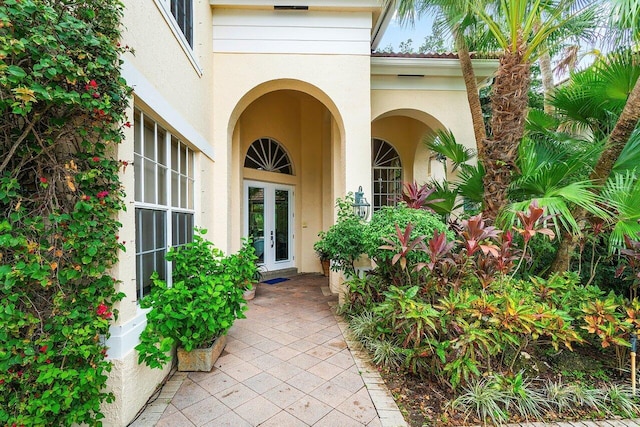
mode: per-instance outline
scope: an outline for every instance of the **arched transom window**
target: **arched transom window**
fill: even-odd
[[[389,143],[381,139],[373,138],[372,142],[372,146],[373,210],[377,210],[384,206],[394,206],[398,198],[402,192],[402,166],[400,158],[395,148]]]
[[[252,143],[249,148],[245,158],[244,167],[254,169],[291,175],[293,174],[292,164],[288,155],[283,146],[275,140],[270,138],[260,138]]]

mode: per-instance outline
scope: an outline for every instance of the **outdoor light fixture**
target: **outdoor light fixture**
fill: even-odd
[[[354,193],[354,201],[353,205],[354,209],[354,213],[362,220],[366,220],[369,214],[370,204],[366,201],[368,200],[364,197],[364,193],[361,185],[358,190]]]

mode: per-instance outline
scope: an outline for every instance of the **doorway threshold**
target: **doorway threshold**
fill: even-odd
[[[292,277],[298,274],[298,268],[286,268],[284,269],[268,271],[262,271],[260,280],[261,282],[275,278],[282,277]]]

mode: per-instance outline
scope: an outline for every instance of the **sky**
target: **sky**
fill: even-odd
[[[417,19],[414,23],[414,27],[409,24],[401,24],[395,16],[393,17],[377,49],[385,49],[390,43],[393,47],[394,51],[398,51],[399,44],[410,38],[413,40],[412,46],[416,50],[422,43],[425,37],[431,34],[432,19],[429,17],[424,17]]]

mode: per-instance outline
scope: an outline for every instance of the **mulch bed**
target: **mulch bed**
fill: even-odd
[[[409,375],[394,370],[380,369],[380,373],[388,388],[393,395],[406,420],[411,427],[432,426],[439,426],[446,427],[466,425],[481,425],[482,421],[472,416],[468,417],[464,414],[449,407],[449,402],[455,398],[455,394],[447,387],[432,381]],[[558,380],[562,378],[564,382],[583,382],[598,388],[612,382],[629,383],[628,378],[620,376],[618,372],[612,366],[611,353],[588,347],[577,347],[574,352],[565,351],[561,355],[554,358],[549,358],[544,362],[552,368],[540,374],[540,378]],[[591,410],[586,410],[573,416],[550,414],[548,419],[542,420],[525,420],[513,417],[509,423],[541,421],[568,421],[580,419],[585,420],[603,419],[605,415]],[[601,378],[602,372],[606,372],[607,378]]]

